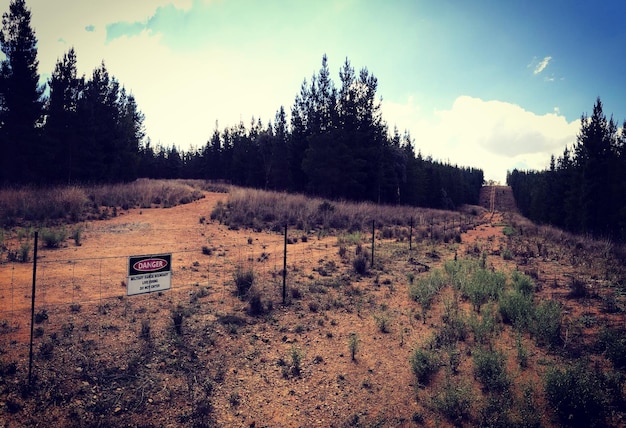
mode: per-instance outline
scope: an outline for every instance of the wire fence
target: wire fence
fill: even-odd
[[[176,251],[167,251],[174,243],[158,243],[141,249],[131,246],[107,247],[100,250],[119,255],[93,257],[55,258],[55,251],[43,251],[37,261],[35,284],[35,325],[45,322],[46,330],[60,332],[67,328],[80,328],[88,323],[91,329],[103,330],[111,325],[112,308],[123,307],[127,310],[133,311],[140,307],[150,307],[165,294],[170,306],[187,305],[194,296],[201,295],[213,310],[227,311],[242,303],[233,296],[236,289],[234,282],[235,271],[242,268],[253,272],[255,287],[266,299],[277,302],[282,300],[283,278],[282,274],[285,257],[285,236],[278,233],[252,234],[250,238],[243,232],[238,232],[231,242],[217,246],[203,245]],[[10,345],[28,343],[30,331],[34,265],[32,261],[28,263],[8,262],[0,263],[0,345],[3,349]],[[168,253],[172,256],[171,289],[156,293],[127,296],[128,258],[134,255]],[[323,237],[304,238],[295,231],[287,236],[287,277],[289,282],[293,275],[309,270],[322,260],[334,257],[337,253],[337,238]]]

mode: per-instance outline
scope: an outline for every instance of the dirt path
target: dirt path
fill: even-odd
[[[85,224],[83,245],[40,252],[42,292],[37,302],[47,308],[50,319],[43,324],[47,336],[52,332],[81,344],[95,342],[95,353],[105,366],[126,366],[118,360],[145,346],[139,335],[141,320],[150,319],[155,349],[150,349],[154,356],[145,365],[150,381],[161,386],[150,395],[150,414],[158,414],[163,426],[178,426],[177,417],[190,406],[189,380],[173,374],[174,364],[185,365],[178,358],[196,361],[218,380],[212,386],[212,410],[218,426],[320,426],[343,426],[348,420],[375,421],[380,415],[392,426],[410,426],[409,415],[427,413],[427,400],[417,401],[414,378],[408,361],[413,347],[425,343],[440,322],[444,305],[436,305],[423,320],[417,305],[406,296],[410,275],[419,272],[407,259],[414,258],[435,268],[454,255],[452,242],[440,250],[441,258],[428,259],[431,246],[422,242],[409,255],[406,242],[380,241],[379,266],[370,275],[354,276],[350,261],[341,259],[336,237],[311,237],[304,243],[299,235],[296,243],[288,246],[289,305],[280,304],[283,236],[276,234],[235,230],[207,221],[215,204],[227,195],[207,194],[205,198],[189,204],[167,209],[130,210],[108,220]],[[122,284],[126,273],[126,256],[172,251],[177,268],[172,292],[127,298]],[[17,318],[18,314],[28,315],[31,265],[13,265],[10,275],[5,264],[0,267],[0,279],[10,277],[10,283],[1,283],[0,310],[11,308],[15,333],[2,335],[2,340],[26,338],[28,320]],[[487,255],[487,263],[499,270],[503,264],[499,252],[505,241],[501,214],[486,214],[481,225],[462,234],[457,257]],[[257,318],[247,316],[248,303],[233,296],[232,274],[236,265],[252,266],[267,303],[273,302],[273,310]],[[183,347],[172,340],[171,311],[180,304],[194,313],[183,327]],[[76,386],[91,391],[81,400],[102,399],[102,393],[83,381]],[[25,361],[26,347],[19,344],[5,346]],[[353,333],[358,339],[355,359],[351,359],[349,344]],[[73,312],[72,301],[96,307]],[[300,359],[298,374],[290,373],[294,354]],[[101,274],[100,259],[117,263]],[[19,292],[7,296],[9,285],[19,285]],[[471,358],[464,358],[461,366],[470,371]],[[241,324],[223,323],[222,319],[243,320]],[[200,250],[205,245],[212,253],[204,256]],[[186,346],[195,350],[187,357],[183,352]],[[132,411],[119,406],[120,413]]]

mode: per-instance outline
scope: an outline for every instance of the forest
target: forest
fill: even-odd
[[[220,180],[248,187],[304,193],[329,198],[446,208],[452,208],[465,203],[477,203],[479,190],[483,183],[483,171],[475,168],[461,167],[423,156],[408,132],[391,131],[382,117],[376,77],[364,67],[357,73],[347,58],[339,72],[340,83],[336,86],[330,75],[327,58],[323,56],[320,70],[304,81],[289,113],[282,105],[268,123],[253,118],[248,126],[241,123],[214,131],[203,147],[180,150],[175,146],[153,146],[144,129],[144,117],[134,96],[108,71],[104,62],[88,77],[77,75],[77,52],[72,48],[59,59],[46,84],[41,84],[38,69],[36,34],[30,23],[31,13],[23,0],[12,0],[9,11],[3,14],[0,48],[5,57],[0,64],[0,150],[3,154],[0,169],[0,185],[30,184],[35,185],[128,182],[140,177],[157,178],[192,178]]]
[[[553,225],[578,234],[588,234],[618,242],[626,242],[626,157],[626,120],[620,130],[613,117],[607,118],[604,112],[601,99],[597,97],[591,117],[583,113],[581,120],[581,127],[575,143],[572,148],[566,147],[563,154],[556,159],[552,156],[549,168],[543,171],[524,171],[514,170],[507,175],[507,182],[512,188],[519,210],[526,216],[535,222]]]

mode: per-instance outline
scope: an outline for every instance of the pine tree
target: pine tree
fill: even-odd
[[[37,181],[41,169],[48,160],[44,156],[40,132],[44,100],[43,95],[44,89],[39,83],[37,52],[37,39],[31,25],[31,12],[27,8],[24,0],[14,0],[10,3],[9,12],[3,13],[2,28],[0,35],[0,49],[6,57],[0,64],[0,152],[3,160],[0,166],[0,181]]]
[[[46,106],[46,120],[44,130],[45,139],[50,155],[51,163],[55,167],[48,173],[48,178],[54,181],[66,180],[70,182],[75,178],[73,174],[78,151],[80,147],[77,131],[79,127],[78,105],[84,89],[84,77],[77,77],[77,60],[75,51],[72,47],[57,63],[51,77],[48,81],[49,95]]]
[[[613,207],[611,195],[611,175],[610,171],[611,159],[614,155],[615,143],[617,128],[612,118],[608,121],[603,111],[603,106],[599,97],[594,105],[592,117],[588,117],[584,113],[581,119],[581,130],[577,138],[577,142],[575,146],[575,161],[581,173],[580,199],[581,203],[581,231],[609,236],[610,231],[610,218]]]

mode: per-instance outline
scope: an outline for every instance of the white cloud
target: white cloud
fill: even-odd
[[[26,3],[32,13],[32,24],[39,42],[38,47],[38,58],[40,62],[40,73],[50,73],[54,68],[56,62],[70,47],[74,46],[77,53],[79,70],[89,73],[103,60],[108,60],[103,51],[107,24],[123,21],[128,22],[143,21],[153,15],[158,8],[173,3],[177,8],[186,9],[190,8],[193,0],[146,0],[129,2],[124,0],[111,0],[104,2],[97,0],[54,0],[31,0]],[[8,9],[8,5],[3,9]]]
[[[383,102],[383,114],[389,124],[397,123],[400,129],[409,129],[418,149],[426,156],[430,155],[437,160],[448,161],[454,164],[481,168],[485,173],[485,178],[505,182],[506,171],[514,168],[533,169],[542,169],[547,168],[551,154],[560,155],[565,146],[574,142],[579,129],[578,121],[568,123],[564,116],[559,115],[557,110],[553,113],[539,115],[525,110],[518,105],[500,101],[487,101],[467,96],[459,96],[449,109],[434,111],[430,117],[418,114],[419,109],[410,101],[403,104]]]
[[[545,56],[539,63],[535,65],[533,72],[534,75],[537,75],[544,71],[549,64],[553,57],[549,56]]]

